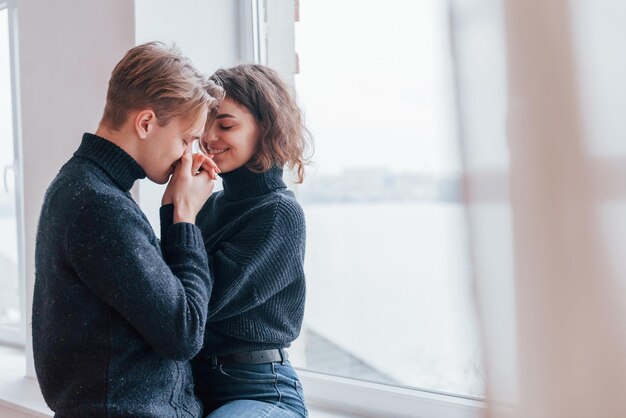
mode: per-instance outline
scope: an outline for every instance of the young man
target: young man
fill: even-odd
[[[193,393],[192,378],[188,361],[201,349],[212,281],[200,230],[194,224],[196,215],[212,191],[216,168],[211,161],[194,158],[188,153],[188,144],[202,135],[209,110],[217,106],[219,101],[208,92],[219,93],[178,52],[159,43],[149,43],[132,48],[112,71],[104,114],[96,134],[84,134],[81,145],[60,171],[46,193],[39,224],[36,247],[36,274],[32,326],[35,367],[44,398],[57,417],[200,417],[201,408]],[[136,180],[145,177],[162,185],[172,176],[172,200],[175,205],[174,224],[165,231],[161,246],[145,216],[128,192]],[[199,172],[201,163],[207,169]]]

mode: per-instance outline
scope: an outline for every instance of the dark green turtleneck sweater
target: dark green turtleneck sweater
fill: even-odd
[[[204,358],[212,354],[222,355],[235,352],[288,347],[299,334],[303,319],[305,296],[305,281],[303,268],[305,248],[305,223],[304,214],[293,193],[287,189],[282,179],[283,169],[275,168],[260,174],[252,173],[245,166],[231,172],[222,174],[224,190],[213,194],[198,215],[196,223],[202,232],[209,259],[209,266],[214,282],[208,310],[208,318],[204,346],[198,358]],[[162,231],[171,225],[173,206],[169,204],[161,209]]]
[[[178,223],[170,226],[164,234],[166,244],[160,245],[147,219],[128,192],[137,179],[145,177],[145,172],[132,157],[111,142],[86,133],[80,147],[60,171],[47,190],[38,226],[35,257],[36,275],[33,304],[32,332],[35,367],[44,398],[57,417],[200,417],[201,408],[193,393],[191,369],[188,360],[202,347],[211,283],[201,231],[194,224]]]

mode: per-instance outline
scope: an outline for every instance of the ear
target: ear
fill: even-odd
[[[146,139],[153,129],[157,122],[156,116],[153,110],[147,109],[138,112],[134,119],[134,126],[138,136],[141,139]]]

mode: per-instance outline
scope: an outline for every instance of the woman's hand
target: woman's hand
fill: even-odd
[[[221,171],[215,162],[212,160],[213,154],[210,154],[209,157],[199,153],[193,155],[192,173],[196,174],[202,169],[209,172],[209,176],[214,180],[218,179],[217,178],[217,174],[221,172]]]
[[[195,223],[195,217],[211,194],[214,186],[213,178],[211,176],[211,171],[216,169],[204,160],[208,157],[196,158],[189,153],[185,152],[178,163],[167,187],[162,200],[162,204],[174,203],[174,223],[183,222]],[[200,169],[205,164],[209,164],[210,170]],[[215,177],[215,170],[212,173]]]
[[[202,170],[206,171],[211,179],[216,180],[217,178],[217,173],[221,173],[221,171],[217,165],[212,159],[213,155],[206,156],[202,154],[192,154],[192,166],[191,171],[192,175],[197,175]],[[173,175],[164,193],[161,204],[162,206],[173,203],[172,196],[172,190],[173,188],[172,183]],[[176,163],[176,169],[180,164],[180,160]]]

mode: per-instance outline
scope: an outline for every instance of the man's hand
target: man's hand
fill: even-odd
[[[212,159],[213,155],[206,156],[202,154],[192,154],[192,163],[191,174],[195,176],[199,173],[200,170],[205,170],[211,179],[216,180],[217,178],[217,173],[221,173],[221,171],[217,165]],[[172,183],[173,176],[172,176],[164,193],[161,204],[162,206],[173,203],[172,196],[172,192],[173,188]],[[176,163],[177,169],[181,162],[180,160]]]
[[[174,203],[174,223],[183,222],[195,223],[195,217],[211,194],[214,186],[214,182],[210,175],[215,176],[215,168],[209,163],[204,160],[208,157],[197,158],[186,151],[178,163],[167,187],[162,200],[162,204]],[[199,168],[204,166],[205,163],[211,168],[208,170]]]

